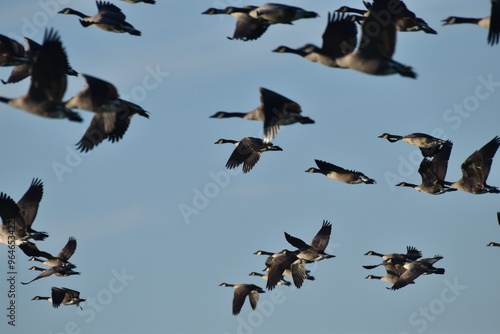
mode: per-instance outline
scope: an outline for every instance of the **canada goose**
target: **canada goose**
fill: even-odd
[[[19,42],[4,35],[0,34],[0,66],[15,66],[20,65],[26,62],[25,53],[24,47]]]
[[[106,81],[87,74],[80,74],[86,81],[84,88],[71,98],[65,104],[67,108],[77,108],[83,110],[91,111],[95,113],[88,128],[82,138],[77,144],[77,149],[81,152],[88,152],[106,139],[112,143],[117,142],[122,138],[129,126],[132,116],[137,114],[143,117],[149,118],[148,112],[141,107],[131,102],[121,99],[115,86]]]
[[[308,168],[305,172],[312,173],[320,173],[328,177],[328,178],[349,184],[357,184],[361,183],[370,184],[375,184],[376,181],[367,177],[367,176],[362,173],[357,171],[349,170],[343,168],[321,160],[315,159],[316,164],[319,168],[312,167]]]
[[[496,136],[481,148],[469,156],[461,165],[462,175],[461,179],[453,183],[449,184],[449,186],[472,194],[495,193],[500,193],[500,190],[496,187],[485,184],[489,174],[493,158],[500,145],[500,137]]]
[[[380,138],[386,139],[390,142],[393,143],[401,140],[412,145],[419,147],[423,156],[426,157],[433,157],[436,153],[440,146],[447,142],[446,140],[440,139],[429,135],[424,133],[413,133],[402,136],[398,135],[394,135],[386,133],[384,133],[377,137]]]
[[[293,268],[293,271],[291,266],[286,268],[283,272],[282,277],[285,276],[292,278],[296,284],[301,285],[302,283],[300,279],[300,275],[297,275],[297,272],[305,271],[305,275],[304,279],[314,281],[316,277],[309,275],[310,271],[305,268],[305,262],[297,264],[298,268]],[[276,257],[282,257],[284,253],[288,252],[296,255],[298,252],[291,252],[286,250],[276,253],[269,252],[265,251],[259,250],[254,253],[254,255],[267,255],[265,263],[266,267],[263,271],[269,272],[269,269],[273,263],[273,259]],[[266,281],[269,274],[266,274]],[[281,284],[279,280],[277,284]],[[312,262],[311,260],[306,262]],[[294,278],[295,275],[295,280]]]
[[[51,296],[49,297],[36,296],[31,300],[47,300],[52,303],[53,307],[57,308],[61,305],[75,305],[81,308],[80,303],[87,300],[80,298],[80,292],[70,289],[62,287],[63,288],[51,287]]]
[[[23,96],[16,98],[10,98],[0,97],[0,102],[6,103],[12,107],[26,111],[39,116],[51,118],[67,118],[72,121],[76,121],[80,122],[84,120],[75,112],[67,109],[62,102],[62,98],[65,92],[67,83],[66,73],[68,69],[68,63],[67,56],[60,40],[59,36],[56,31],[50,29],[45,31],[43,44],[31,67],[31,83],[28,92]]]
[[[226,14],[235,17],[237,21],[235,29],[232,37],[226,37],[231,40],[241,40],[246,41],[255,40],[262,36],[270,25],[269,21],[254,18],[249,15],[249,12],[259,7],[256,6],[245,6],[240,8],[236,7],[227,7],[223,9],[209,8],[201,14],[209,15]]]
[[[407,251],[405,254],[397,253],[382,254],[374,251],[369,251],[363,255],[370,256],[377,256],[382,258],[383,262],[379,264],[375,265],[368,265],[362,267],[368,269],[373,269],[381,265],[391,264],[392,267],[395,264],[401,264],[407,261],[414,261],[421,258],[422,254],[419,250],[412,246],[407,246]],[[386,261],[391,260],[390,263]]]
[[[8,245],[13,243],[18,245],[24,242],[28,239],[27,230],[26,224],[20,213],[19,207],[17,205],[13,200],[13,199],[6,194],[2,192],[0,194],[0,216],[2,220],[2,224],[0,227],[0,242]]]
[[[122,139],[130,124],[132,117],[136,114],[146,118],[150,118],[148,112],[138,105],[128,101],[120,99],[121,105],[118,110],[113,112],[95,113],[88,128],[81,139],[77,144],[77,149],[81,152],[88,152],[106,139],[113,143],[117,142]]]
[[[259,299],[259,293],[266,293],[263,289],[256,285],[252,284],[234,284],[222,283],[218,286],[229,287],[234,287],[234,292],[232,306],[232,315],[239,315],[247,295],[252,309],[255,310]]]
[[[394,291],[404,287],[412,282],[422,274],[439,274],[441,275],[445,273],[445,269],[441,268],[434,268],[433,264],[444,257],[437,255],[435,257],[422,259],[412,262],[407,262],[403,265],[407,270],[403,273],[401,275],[391,288],[386,288]]]
[[[389,11],[388,6],[389,0],[374,0],[368,15],[363,21],[361,26],[362,34],[358,48],[354,51],[344,55],[335,59],[336,64],[340,67],[345,68],[349,68],[364,73],[374,75],[388,75],[397,73],[404,77],[417,78],[411,67],[397,62],[392,59],[395,50],[396,42],[396,36],[395,17],[390,16],[390,21],[386,24],[381,24],[378,22],[380,15],[384,15]],[[396,5],[391,0],[391,6]],[[373,32],[375,28],[377,33]],[[401,3],[397,0],[397,4]]]
[[[421,185],[417,185],[406,182],[400,182],[395,186],[410,187],[421,192],[425,192],[430,194],[437,195],[452,191],[456,191],[457,189],[445,186],[445,182],[444,180],[446,175],[450,153],[453,145],[451,141],[446,141],[437,152],[432,160],[425,158],[424,157],[419,167],[418,171],[421,176],[422,181]]]
[[[0,242],[6,244],[12,244],[12,242],[19,246],[31,239],[38,240],[43,240],[49,235],[45,232],[39,232],[32,229],[31,227],[37,214],[38,206],[43,194],[43,183],[38,179],[33,179],[29,188],[17,204],[11,197],[4,193],[0,193],[0,216],[2,220],[2,224],[0,227]]]
[[[281,147],[273,145],[272,143],[266,142],[259,138],[251,137],[245,137],[239,141],[224,139],[219,139],[214,143],[217,144],[231,143],[237,145],[226,164],[226,168],[233,169],[243,164],[243,173],[248,173],[255,165],[259,160],[262,153],[266,151],[282,151]]]
[[[330,222],[324,220],[322,226],[318,232],[313,238],[310,245],[306,244],[303,240],[292,236],[285,232],[284,233],[286,239],[291,245],[295,247],[299,250],[296,255],[299,258],[311,261],[318,261],[330,258],[335,257],[335,255],[331,255],[324,252],[329,242],[332,227]]]
[[[251,276],[256,276],[260,277],[265,280],[269,279],[268,278],[268,273],[264,274],[256,272],[252,272],[248,275]],[[283,278],[283,275],[279,282],[276,284],[281,285],[290,286],[291,284],[291,283]]]
[[[500,2],[497,0],[491,0],[491,9],[490,16],[482,18],[470,18],[451,16],[443,20],[442,19],[443,25],[459,24],[464,23],[474,24],[489,30],[488,33],[487,40],[488,44],[492,46],[498,44],[500,37]]]
[[[110,2],[102,1],[95,1],[99,12],[93,16],[89,16],[70,8],[65,8],[57,13],[64,14],[70,14],[80,16],[80,22],[83,27],[87,27],[93,25],[103,30],[118,33],[128,33],[135,36],[140,36],[141,32],[137,30],[129,23],[125,21],[126,17],[118,7]]]
[[[42,271],[41,272],[37,277],[28,282],[21,282],[21,284],[26,285],[36,280],[53,275],[59,277],[64,277],[72,275],[80,275],[80,273],[78,272],[73,271],[72,269],[67,266],[56,266],[45,269],[35,266],[31,266],[30,270]]]
[[[423,19],[416,17],[415,13],[409,10],[403,2],[404,1],[399,1],[399,8],[394,18],[394,23],[397,31],[405,32],[418,31],[423,31],[430,34],[437,34],[437,32],[428,25]],[[347,6],[343,6],[336,10],[336,12],[349,13],[354,13],[362,15],[363,17],[367,17],[372,5],[370,2],[363,1],[364,4],[367,10],[363,10],[349,7]]]
[[[282,4],[271,3],[267,3],[253,9],[249,12],[249,16],[257,19],[264,20],[272,24],[292,24],[292,22],[300,19],[311,18],[315,18],[319,16],[316,12],[311,11],[307,11],[301,8]]]
[[[280,46],[273,50],[273,52],[282,53],[289,53],[296,54],[312,62],[316,62],[329,67],[339,67],[336,62],[336,59],[354,51],[356,46],[357,41],[356,37],[357,33],[356,25],[353,21],[352,16],[339,15],[328,13],[327,25],[322,36],[322,46],[320,47],[313,44],[307,44],[297,49],[295,49],[285,46]]]
[[[259,89],[261,104],[253,110],[247,113],[233,112],[228,112],[220,111],[209,117],[212,118],[220,118],[239,117],[244,119],[261,121],[264,125],[264,142],[271,142],[277,134],[281,125],[288,125],[297,123],[306,124],[311,124],[315,122],[308,117],[300,115],[302,111],[299,104],[289,99],[282,95],[268,89],[260,87]]]
[[[25,37],[24,40],[27,46],[27,47],[24,51],[24,57],[25,61],[17,65],[13,68],[11,73],[7,81],[1,80],[3,84],[16,83],[31,75],[31,68],[33,63],[41,48],[41,45],[28,38]],[[66,75],[77,76],[78,74],[68,63],[67,66]]]
[[[74,253],[76,249],[77,245],[76,238],[70,236],[66,244],[56,256],[53,256],[45,252],[42,253],[31,258],[30,261],[37,261],[42,263],[51,267],[57,266],[61,266],[73,268],[77,267],[68,261]],[[46,260],[39,259],[37,256],[42,256],[46,258]]]
[[[307,276],[305,265],[306,262],[312,262],[302,259],[298,258],[295,252],[290,251],[285,249],[281,252],[271,257],[267,272],[268,277],[266,287],[269,290],[273,290],[281,279],[284,274],[285,270],[289,269],[295,286],[298,288],[300,288]]]
[[[31,183],[28,189],[22,197],[17,203],[18,208],[19,206],[19,211],[26,225],[26,230],[30,238],[37,240],[43,240],[48,237],[48,233],[36,231],[32,229],[32,225],[36,217],[38,210],[39,204],[42,198],[43,194],[43,183],[39,178],[34,178]]]
[[[396,283],[399,278],[407,269],[403,266],[407,261],[412,261],[408,259],[399,258],[399,254],[387,254],[387,255],[376,253],[371,251],[365,254],[370,254],[380,256],[384,259],[381,265],[383,265],[386,271],[386,275],[383,276],[369,275],[364,279],[377,279],[388,282],[393,284]],[[420,255],[416,249],[412,248],[408,253],[413,253],[414,258],[416,258]],[[372,269],[377,266],[362,266],[367,269]]]

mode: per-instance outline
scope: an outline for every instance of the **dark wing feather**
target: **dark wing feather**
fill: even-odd
[[[30,227],[32,224],[37,214],[39,204],[42,198],[43,194],[43,184],[40,179],[34,178],[29,188],[23,196],[17,203],[21,214],[24,218],[27,226]]]
[[[23,243],[18,246],[24,253],[26,255],[30,257],[45,257],[46,259],[51,258],[53,258],[53,256],[47,252],[41,251],[37,248],[36,244],[33,243],[28,241]]]
[[[354,51],[357,41],[357,29],[356,24],[351,15],[345,15],[337,13],[328,13],[328,22],[322,37],[323,41],[322,46],[322,50],[335,58],[337,58],[350,53]]]
[[[448,162],[451,152],[453,145],[451,141],[446,141],[437,152],[435,156],[432,161],[432,170],[435,175],[441,184],[443,182],[446,176],[448,166]]]
[[[98,145],[104,140],[108,138],[109,135],[114,129],[117,117],[117,112],[105,112],[103,113],[94,113],[94,115],[89,126],[81,139],[77,144],[77,149],[81,152],[87,152],[91,150]]]
[[[494,45],[498,44],[500,37],[500,1],[496,0],[491,0],[491,4],[490,23],[488,35],[487,40],[489,45]]]
[[[65,289],[54,287],[51,288],[52,304],[54,308],[58,308],[63,301],[66,295],[66,293]]]
[[[282,95],[268,89],[260,87],[259,91],[264,115],[264,136],[269,143],[274,138],[278,131],[282,121],[286,119],[288,115],[300,114],[302,111],[300,105],[294,101]]]
[[[391,59],[395,51],[396,37],[396,30],[394,22],[395,16],[387,16],[388,10],[388,0],[374,0],[373,4],[370,9],[368,17],[366,17],[361,26],[362,34],[360,43],[359,52],[364,52],[372,54],[379,54],[387,59]],[[388,17],[389,21],[384,24],[380,24],[373,13],[376,13],[378,17]]]
[[[74,253],[76,249],[77,245],[76,239],[73,237],[69,237],[69,239],[67,243],[63,248],[57,255],[56,257],[67,261]]]
[[[81,74],[85,79],[87,83],[87,89],[91,98],[93,106],[93,110],[97,110],[100,106],[114,100],[118,99],[118,93],[116,87],[112,84],[104,80],[85,74]]]
[[[31,84],[29,90],[29,94],[34,100],[39,101],[52,100],[60,103],[66,90],[67,82],[66,74],[68,67],[68,59],[59,36],[57,32],[51,28],[45,31],[43,44],[35,57],[32,67],[31,80]]]
[[[329,242],[331,233],[332,227],[331,223],[325,220],[324,220],[322,226],[318,232],[313,238],[311,242],[311,246],[317,251],[320,253],[324,252]]]
[[[20,211],[18,206],[11,197],[4,193],[0,192],[0,216],[4,225],[9,225],[13,220],[17,225],[17,221],[20,217]]]
[[[484,184],[489,174],[493,158],[500,145],[500,137],[496,136],[496,137],[486,144],[480,149],[476,151],[467,158],[461,166],[462,169],[463,179],[469,178],[470,179],[474,179],[476,184]]]
[[[240,16],[237,20],[235,29],[232,38],[227,38],[246,41],[258,39],[260,37],[265,33],[269,25],[266,21],[254,18],[248,15]]]
[[[257,306],[259,298],[259,293],[255,290],[251,290],[248,295],[248,296],[250,303],[251,306],[253,310],[255,310]]]
[[[302,240],[298,238],[292,236],[285,232],[284,233],[285,237],[288,242],[293,246],[300,250],[307,250],[311,249],[311,246],[307,244]]]

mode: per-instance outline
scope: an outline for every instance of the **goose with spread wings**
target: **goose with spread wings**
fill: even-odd
[[[315,122],[311,118],[301,115],[302,110],[300,105],[294,101],[284,96],[269,89],[261,87],[259,90],[261,104],[251,111],[246,113],[238,112],[232,112],[220,111],[209,117],[214,118],[223,118],[238,117],[249,120],[257,120],[263,122],[264,136],[264,141],[271,142],[277,134],[281,125],[289,125],[297,123],[306,124],[311,124]]]
[[[500,193],[500,190],[496,187],[488,185],[486,182],[489,175],[494,156],[500,146],[500,137],[496,136],[481,148],[469,156],[461,165],[462,174],[462,178],[459,180],[450,184],[450,187],[473,194],[496,193]]]
[[[297,257],[303,259],[311,261],[319,261],[325,259],[331,258],[336,256],[325,253],[325,250],[329,242],[332,226],[329,221],[324,220],[321,228],[313,238],[309,245],[302,240],[291,235],[285,232],[284,233],[286,239],[290,244],[298,249],[298,252],[296,252]]]
[[[272,143],[266,142],[262,139],[253,137],[245,137],[239,141],[221,138],[214,143],[217,144],[231,143],[236,146],[233,151],[226,164],[226,168],[233,169],[243,164],[243,173],[248,173],[256,164],[259,160],[262,153],[268,151],[282,151],[281,147],[273,145]]]

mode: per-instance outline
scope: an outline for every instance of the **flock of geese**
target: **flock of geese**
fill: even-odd
[[[36,261],[49,267],[45,269],[37,266],[32,266],[30,270],[40,271],[40,274],[28,282],[20,282],[24,285],[49,276],[65,277],[73,275],[79,275],[80,273],[73,270],[77,266],[68,261],[76,250],[77,242],[74,237],[69,237],[68,241],[58,254],[54,256],[47,252],[39,250],[36,244],[29,240],[42,241],[49,236],[47,232],[42,232],[34,230],[32,226],[38,212],[38,207],[43,195],[43,184],[41,180],[35,178],[28,189],[22,197],[17,203],[9,196],[6,193],[0,192],[0,215],[2,222],[0,229],[0,242],[10,246],[15,245],[19,247],[26,255],[30,257],[30,261]],[[66,288],[52,287],[51,297],[34,296],[33,300],[48,300],[52,303],[53,307],[57,308],[61,305],[75,305],[79,306],[80,302],[86,301],[80,295],[78,291]]]
[[[81,152],[88,152],[105,140],[116,142],[122,138],[127,130],[132,117],[136,114],[149,118],[148,112],[138,105],[120,98],[117,89],[112,83],[90,75],[77,72],[70,66],[68,58],[59,35],[54,29],[47,29],[41,45],[25,37],[26,49],[19,42],[4,35],[0,35],[0,66],[14,66],[12,73],[6,81],[2,80],[3,84],[19,82],[30,75],[31,82],[27,93],[17,98],[0,97],[0,101],[14,108],[20,109],[36,115],[48,118],[64,118],[76,122],[83,122],[82,118],[74,109],[86,110],[95,113],[83,136],[77,144],[77,149]],[[125,21],[125,16],[117,6],[105,1],[96,1],[99,13],[90,17],[69,8],[62,9],[59,14],[73,14],[81,17],[80,23],[85,27],[92,25],[103,30],[113,32],[126,32],[137,35],[141,34]],[[67,75],[79,75],[85,79],[85,88],[66,101],[62,101],[67,87]]]
[[[0,66],[13,66],[12,73],[2,84],[14,84],[30,77],[31,82],[27,93],[17,98],[0,97],[0,101],[12,107],[46,118],[64,118],[76,122],[84,121],[75,109],[93,112],[94,116],[84,135],[76,145],[81,152],[88,152],[105,140],[116,142],[122,138],[135,114],[149,118],[148,112],[138,105],[120,98],[116,87],[109,82],[91,75],[78,72],[72,68],[60,37],[55,29],[47,29],[41,44],[25,37],[26,49],[20,42],[0,34]],[[399,0],[376,0],[364,3],[365,10],[343,6],[328,15],[321,46],[310,44],[297,48],[278,46],[273,52],[294,54],[329,67],[347,68],[373,75],[387,75],[396,74],[411,78],[417,77],[411,66],[405,65],[392,59],[396,45],[396,32],[422,31],[429,34],[438,33]],[[435,195],[460,190],[474,194],[500,193],[499,189],[486,183],[494,156],[500,145],[500,137],[495,137],[468,157],[461,166],[462,178],[455,182],[447,182],[445,178],[453,143],[421,133],[414,133],[403,136],[385,133],[378,137],[392,142],[403,141],[421,148],[423,158],[418,171],[421,176],[421,185],[402,182],[396,185]],[[32,260],[47,265],[46,269],[34,266],[29,269],[41,272],[25,285],[49,276],[70,276],[79,274],[69,260],[77,248],[76,239],[72,236],[56,256],[40,250],[33,241],[41,241],[48,237],[48,233],[35,231],[32,227],[43,192],[43,183],[38,179],[34,179],[29,189],[17,203],[5,193],[0,193],[0,214],[2,221],[0,232],[0,243],[9,244],[13,223],[15,244]],[[313,124],[314,120],[301,114],[302,110],[298,103],[267,88],[259,88],[261,104],[249,112],[235,112],[217,111],[211,118],[236,117],[263,122],[263,138],[245,137],[239,140],[219,139],[214,144],[233,143],[235,147],[225,165],[229,170],[242,166],[243,173],[251,172],[264,151],[283,151],[271,142],[277,135],[281,126],[296,124]],[[254,254],[267,256],[264,273],[254,272],[249,274],[266,280],[266,290],[272,290],[278,285],[292,286],[284,277],[291,278],[295,287],[300,288],[305,280],[315,280],[306,268],[306,264],[335,257],[324,252],[329,242],[332,225],[325,220],[321,228],[309,244],[285,232],[285,240],[296,249],[271,252],[259,250]],[[259,39],[273,24],[292,24],[296,20],[317,18],[319,13],[283,4],[267,3],[260,6],[228,7],[222,9],[210,8],[201,13],[207,15],[230,15],[236,18],[236,27],[230,39],[248,41]],[[444,269],[432,266],[443,256],[421,259],[422,253],[413,247],[407,247],[407,253],[382,254],[371,251],[365,254],[382,257],[382,263],[363,267],[369,270],[382,265],[387,273],[383,276],[368,275],[366,279],[379,279],[392,284],[391,290],[397,290],[413,283],[419,276],[429,274],[444,274]],[[141,36],[141,32],[128,22],[124,13],[115,5],[106,1],[96,1],[97,12],[93,17],[71,8],[61,9],[60,14],[77,16],[82,27],[94,26],[105,31]],[[375,180],[358,171],[351,170],[315,158],[316,167],[310,167],[305,172],[322,174],[331,179],[349,184],[376,184]],[[491,15],[484,18],[449,17],[442,21],[444,25],[466,23],[475,24],[488,29],[487,43],[491,45],[498,44],[500,33],[500,5],[498,0],[491,0]],[[220,283],[221,287],[234,287],[232,314],[239,314],[247,296],[253,310],[257,307],[259,294],[266,291],[254,284],[236,284]],[[50,297],[36,296],[32,300],[49,300],[56,309],[61,305],[79,305],[83,300],[78,291],[67,288],[52,287]],[[80,75],[85,81],[85,88],[72,97],[64,101],[68,77]],[[124,0],[128,2],[155,4],[154,0]],[[358,25],[362,31],[358,44]],[[492,241],[488,246],[500,246]]]
[[[381,75],[398,74],[405,77],[416,78],[416,74],[410,66],[404,65],[392,59],[395,50],[396,32],[422,31],[428,34],[438,34],[423,19],[418,17],[401,1],[397,0],[391,5],[389,0],[376,0],[372,3],[364,2],[365,10],[342,6],[334,13],[328,13],[327,25],[322,36],[323,44],[319,47],[310,43],[296,49],[286,46],[278,46],[273,52],[294,54],[329,67],[350,68],[370,75]],[[418,171],[421,177],[420,185],[400,181],[396,186],[413,188],[418,191],[434,195],[459,190],[473,194],[500,193],[499,188],[486,184],[494,156],[500,145],[500,137],[496,136],[482,147],[471,154],[461,165],[462,178],[455,182],[446,181],[446,174],[453,145],[452,141],[434,137],[424,133],[413,133],[406,135],[396,135],[385,133],[378,137],[393,143],[402,141],[418,147],[423,155]],[[236,118],[263,122],[263,138],[245,137],[239,140],[220,138],[215,144],[233,143],[235,147],[226,163],[226,168],[233,169],[242,165],[243,174],[250,172],[265,151],[282,151],[281,147],[271,143],[282,126],[296,124],[313,124],[314,120],[302,115],[302,109],[298,103],[272,90],[261,87],[259,91],[261,104],[249,112],[218,111],[209,118]],[[292,278],[294,286],[299,289],[305,280],[315,280],[306,269],[306,264],[334,256],[323,253],[331,233],[331,224],[325,221],[321,229],[309,245],[285,232],[286,241],[298,249],[293,251],[285,250],[276,253],[259,250],[254,254],[267,256],[265,273],[252,272],[250,276],[258,276],[267,281],[266,288],[271,291],[277,285],[292,286],[283,276]],[[223,9],[209,8],[201,14],[208,15],[230,15],[236,18],[236,26],[231,40],[251,41],[260,38],[273,24],[292,24],[295,20],[319,17],[317,13],[300,8],[281,4],[268,3],[260,6],[228,7]],[[422,258],[422,252],[409,246],[406,254],[395,253],[383,254],[371,251],[365,254],[379,256],[383,260],[378,265],[362,266],[368,270],[382,265],[386,271],[385,276],[368,275],[366,279],[377,279],[391,283],[390,290],[397,290],[413,283],[421,275],[436,274],[441,275],[445,272],[444,268],[437,268],[433,265],[443,257],[439,255],[429,258]],[[310,167],[305,172],[322,174],[333,180],[349,184],[376,184],[375,180],[358,171],[347,169],[326,161],[315,159],[316,167]],[[443,24],[473,23],[489,29],[487,41],[491,46],[497,44],[500,32],[500,5],[497,0],[491,0],[491,17],[479,19],[452,17],[443,20]],[[221,283],[220,287],[234,287],[232,310],[233,315],[239,314],[247,296],[253,310],[258,306],[259,294],[266,292],[256,284],[235,284]],[[361,25],[361,38],[357,46],[357,25]],[[380,23],[380,16],[387,14],[385,24]],[[487,246],[500,246],[493,242]]]
[[[311,43],[298,48],[292,48],[285,46],[279,46],[272,52],[296,54],[310,61],[319,63],[328,67],[347,68],[373,75],[383,75],[398,74],[405,77],[416,78],[417,74],[413,71],[412,67],[400,63],[392,59],[396,45],[396,32],[404,32],[423,31],[430,34],[438,34],[423,19],[418,17],[402,1],[376,0],[372,3],[363,1],[366,9],[362,10],[346,6],[342,6],[333,13],[328,13],[327,25],[322,35],[322,43],[321,48]],[[291,24],[298,19],[317,18],[319,14],[297,7],[272,3],[267,3],[260,6],[227,7],[223,9],[209,8],[201,14],[210,15],[230,15],[236,18],[236,26],[232,37],[227,38],[246,41],[256,40],[266,32],[269,27],[275,24]],[[491,16],[483,18],[467,18],[453,16],[443,20],[444,25],[467,23],[475,24],[488,29],[487,44],[494,45],[498,44],[500,33],[500,5],[497,0],[491,0]],[[357,25],[361,25],[361,37],[358,45],[357,38],[358,29]]]
[[[496,136],[477,151],[473,152],[461,165],[462,178],[454,183],[445,180],[449,159],[453,145],[452,141],[440,139],[423,133],[412,133],[404,136],[385,133],[378,137],[393,142],[402,141],[418,147],[422,153],[423,158],[418,170],[422,180],[420,185],[403,182],[396,185],[403,187],[411,187],[418,191],[436,195],[451,191],[460,190],[473,194],[494,193],[500,193],[499,189],[486,183],[494,157],[500,145],[500,137]],[[260,88],[260,94],[261,104],[250,112],[234,112],[218,111],[210,118],[224,118],[237,117],[249,120],[257,120],[263,123],[263,138],[245,137],[238,141],[224,138],[217,140],[215,144],[233,143],[235,146],[226,164],[226,168],[233,169],[241,165],[243,173],[248,173],[258,162],[263,152],[270,151],[282,151],[282,147],[274,145],[271,141],[277,134],[281,125],[288,125],[297,123],[306,124],[314,123],[313,119],[301,115],[302,110],[298,103],[266,88]],[[315,159],[317,167],[310,167],[305,171],[309,173],[320,173],[334,180],[350,184],[376,184],[375,180],[358,171],[346,169],[329,162]]]

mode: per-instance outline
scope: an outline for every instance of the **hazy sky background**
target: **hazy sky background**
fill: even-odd
[[[207,7],[258,5],[262,3],[235,0],[195,1],[158,0],[156,5],[134,4],[114,0],[142,36],[109,33],[93,27],[83,28],[76,17],[53,14],[67,6],[91,15],[96,13],[95,1],[11,0],[3,1],[1,33],[21,41],[23,35],[41,43],[46,26],[55,28],[60,34],[73,69],[114,83],[122,96],[150,111],[150,120],[136,116],[122,141],[116,143],[104,142],[87,155],[78,154],[75,148],[93,115],[82,110],[83,124],[38,117],[2,104],[0,108],[0,190],[18,201],[36,176],[44,182],[44,194],[33,228],[51,233],[38,247],[56,254],[73,235],[79,243],[72,260],[82,275],[64,278],[49,277],[25,286],[19,284],[37,276],[23,252],[17,251],[16,327],[7,325],[7,246],[0,246],[3,283],[0,287],[0,333],[472,333],[497,333],[500,326],[498,311],[500,296],[498,282],[500,249],[485,247],[490,240],[500,242],[500,229],[496,219],[500,195],[474,195],[458,192],[435,196],[393,186],[400,181],[421,183],[417,169],[421,159],[418,149],[402,142],[392,144],[376,137],[384,132],[399,134],[423,132],[454,141],[446,179],[456,182],[461,176],[460,165],[468,156],[499,134],[500,74],[497,65],[500,47],[487,45],[487,30],[471,25],[441,26],[441,20],[451,15],[474,17],[489,16],[490,1],[408,0],[405,4],[439,33],[431,36],[422,32],[399,33],[394,60],[413,67],[419,78],[415,80],[398,76],[376,77],[349,70],[327,68],[294,55],[271,53],[279,44],[297,48],[307,43],[320,44],[328,13],[344,5],[363,7],[361,1],[290,1],[286,3],[319,12],[320,18],[297,21],[294,25],[271,26],[261,38],[253,42],[230,41],[236,21],[233,17],[200,15]],[[257,250],[278,251],[288,247],[283,231],[309,242],[325,220],[332,221],[333,229],[328,252],[337,256],[310,268],[317,281],[305,283],[301,289],[282,287],[261,295],[259,310],[252,312],[247,300],[239,317],[231,316],[232,289],[217,286],[222,282],[265,285],[265,281],[247,274],[263,269],[265,258],[251,254]],[[232,145],[213,145],[218,138],[237,139],[262,136],[262,124],[254,121],[208,118],[217,111],[250,111],[259,104],[258,87],[269,88],[299,103],[316,124],[283,126],[273,143],[282,147],[283,152],[266,152],[251,173],[229,172],[224,166],[232,151]],[[437,265],[446,269],[445,276],[430,275],[418,278],[415,284],[395,292],[385,289],[388,283],[363,279],[367,274],[384,275],[383,267],[368,271],[361,265],[376,264],[381,259],[362,255],[371,249],[383,253],[404,252],[408,245],[416,246],[426,258],[439,254],[444,257]],[[304,172],[316,158],[362,172],[378,182],[374,185],[347,185]],[[52,285],[81,291],[83,312],[72,305],[55,309],[46,301],[31,301],[35,295],[48,296]],[[0,86],[0,96],[17,97],[28,91],[29,79],[17,84]],[[500,187],[500,158],[495,160],[487,183]],[[65,99],[83,88],[83,78],[70,77]],[[6,80],[12,68],[0,68],[0,77]]]

